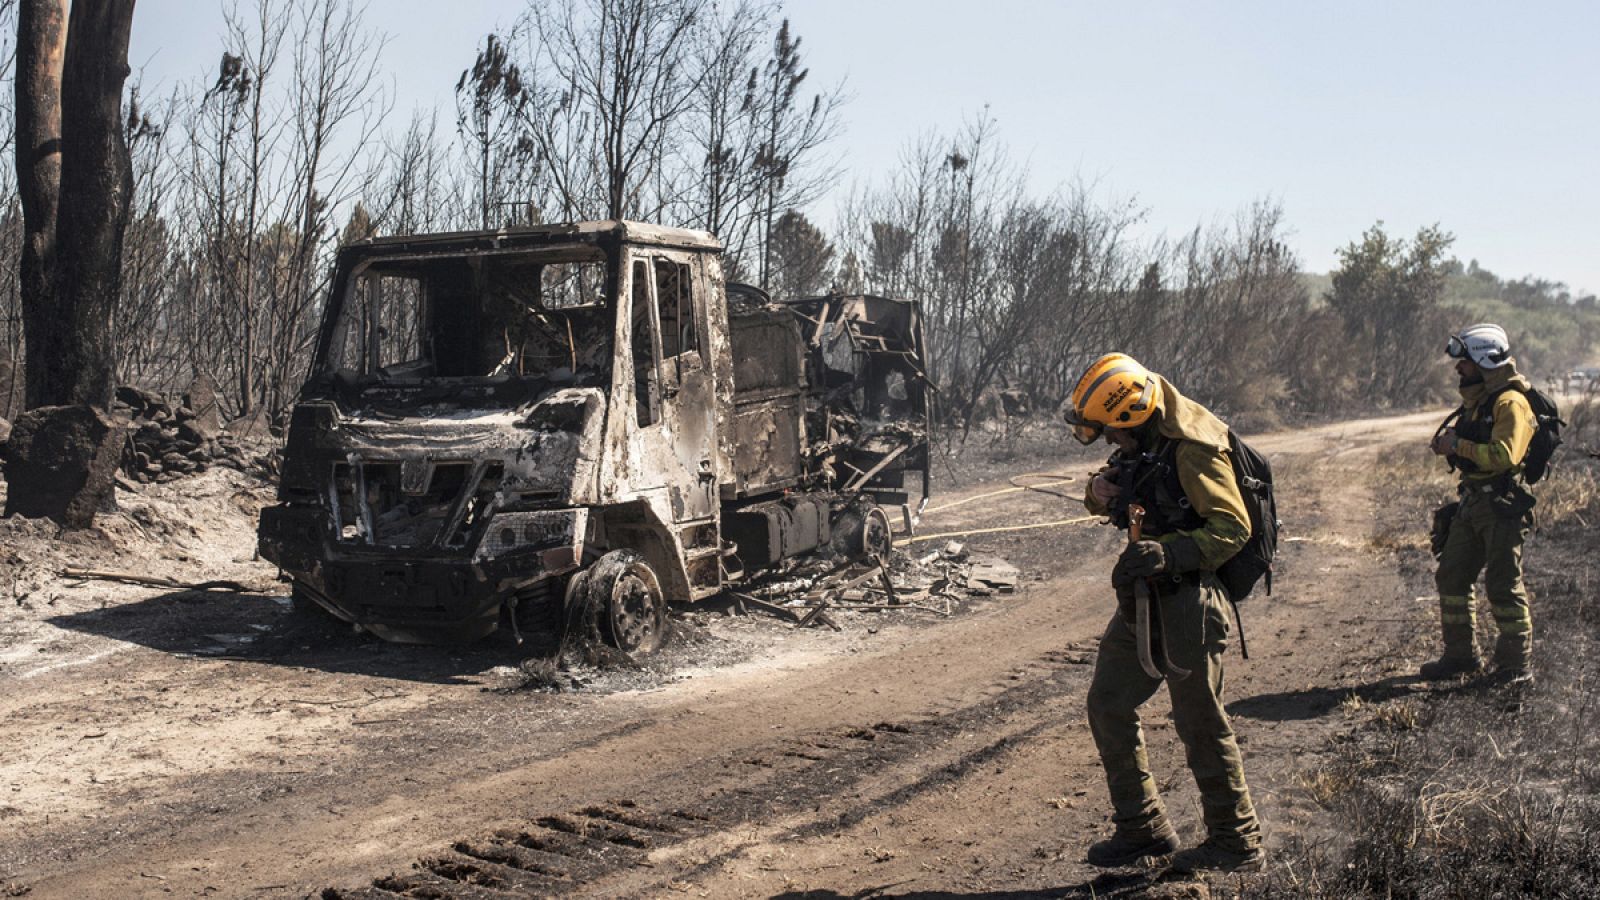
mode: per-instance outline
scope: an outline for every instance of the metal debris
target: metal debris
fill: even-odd
[[[741,614],[755,609],[783,618],[801,628],[818,624],[841,630],[827,613],[918,610],[950,617],[960,603],[975,598],[1015,592],[1021,572],[1007,561],[991,555],[970,563],[964,546],[951,542],[955,547],[916,558],[897,550],[888,557],[840,566],[814,560],[801,563],[743,591],[729,593]]]
[[[972,565],[969,575],[971,580],[985,584],[994,589],[1007,594],[1015,590],[1020,574],[1016,567],[998,558],[987,558]]]

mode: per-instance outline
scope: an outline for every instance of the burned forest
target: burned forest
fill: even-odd
[[[1568,149],[1592,136],[1591,11],[1458,12],[1449,35],[1413,10],[1198,9],[765,0],[544,0],[446,8],[407,0],[0,0],[0,713],[0,896],[318,898],[747,897],[1292,898],[1580,897],[1600,893],[1600,732],[1585,727],[1600,675],[1594,530],[1600,519],[1600,315],[1580,209],[1594,194]],[[1473,58],[1507,62],[1491,90]]]

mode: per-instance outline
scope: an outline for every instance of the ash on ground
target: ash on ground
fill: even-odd
[[[487,673],[501,680],[489,690],[606,693],[654,689],[693,678],[702,671],[725,668],[758,659],[763,650],[791,635],[820,643],[856,641],[876,633],[885,622],[932,621],[958,615],[994,597],[1014,592],[1022,578],[1018,569],[999,557],[973,554],[962,542],[950,541],[933,550],[911,553],[896,549],[886,559],[846,560],[813,557],[777,567],[753,580],[671,616],[669,640],[658,653],[636,657],[587,641],[565,641],[557,652],[527,657],[518,666],[501,666]]]

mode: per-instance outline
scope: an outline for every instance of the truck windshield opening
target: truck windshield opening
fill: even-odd
[[[592,246],[577,246],[511,254],[411,255],[372,259],[357,267],[346,285],[327,368],[352,378],[385,381],[502,377],[571,382],[604,368],[610,356],[612,311],[610,267],[603,252]]]

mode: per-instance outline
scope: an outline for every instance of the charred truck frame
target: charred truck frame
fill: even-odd
[[[724,284],[719,244],[709,233],[611,221],[524,229],[371,239],[340,252],[311,373],[289,424],[277,505],[262,511],[260,550],[292,579],[296,595],[388,640],[433,642],[476,639],[532,604],[592,609],[602,635],[626,651],[649,652],[662,641],[667,603],[700,601],[784,559],[828,549],[854,556],[888,551],[891,528],[884,507],[927,501],[929,399],[920,308],[913,302],[870,296],[833,296],[775,304],[756,288]]]

